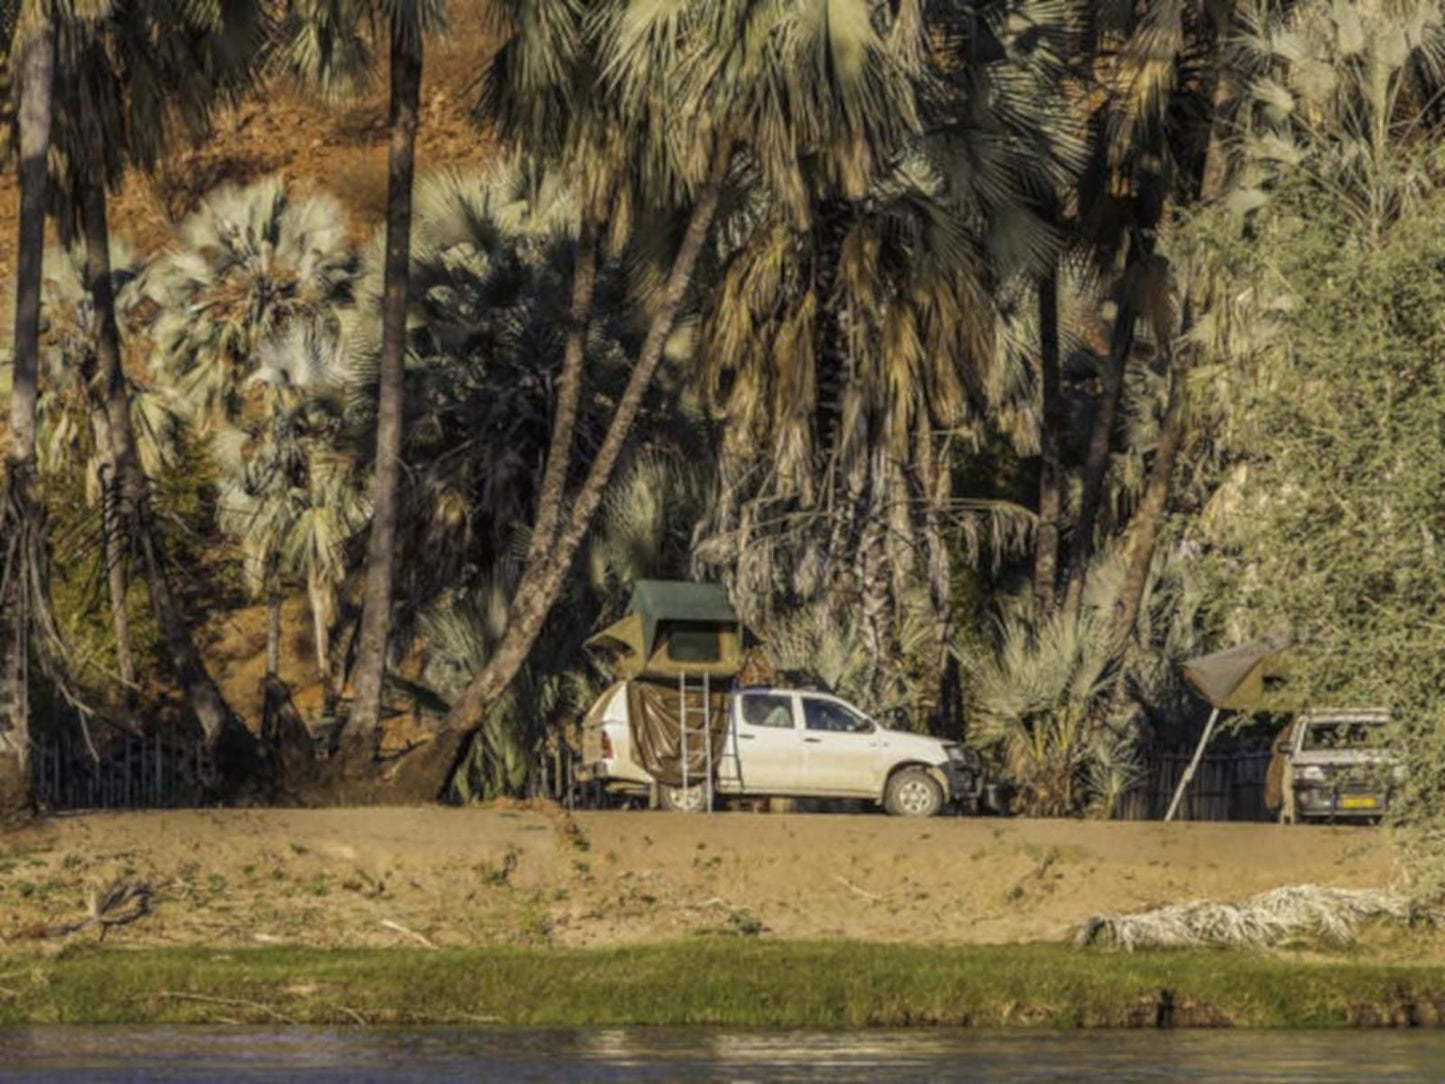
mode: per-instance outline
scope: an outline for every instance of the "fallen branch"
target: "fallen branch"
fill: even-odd
[[[93,926],[100,928],[102,940],[110,927],[129,924],[150,913],[150,888],[146,883],[117,881],[105,888],[93,887],[87,893],[87,917],[73,922],[35,925],[19,931],[18,938],[41,939],[55,937],[67,937]]]
[[[388,919],[383,919],[380,924],[387,928],[413,938],[428,949],[437,950],[438,946],[423,935],[406,927],[399,923]]]
[[[156,996],[170,999],[191,1001],[203,1003],[260,1009],[279,1021],[291,1025],[298,1024],[295,1019],[262,1002],[246,999],[232,998],[172,991],[158,991]]]
[[[352,1018],[354,1022],[363,1027],[368,1026],[368,1022],[360,1013],[355,1010],[343,1005],[337,1005],[338,1009]]]
[[[874,902],[879,902],[883,900],[883,896],[867,891],[852,883],[840,876],[835,875],[833,879],[857,895]]]

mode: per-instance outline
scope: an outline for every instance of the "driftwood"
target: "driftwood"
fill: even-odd
[[[1412,925],[1445,925],[1445,914],[1418,905],[1407,897],[1375,890],[1301,885],[1281,887],[1235,903],[1197,900],[1130,914],[1103,914],[1090,917],[1077,932],[1076,944],[1111,944],[1129,951],[1143,947],[1193,947],[1213,945],[1255,949],[1285,944],[1300,937],[1315,937],[1341,944],[1352,943],[1358,925],[1372,921],[1390,921]]]
[[[67,937],[91,927],[98,927],[103,940],[110,927],[129,924],[150,913],[150,888],[146,883],[118,880],[103,888],[95,885],[87,893],[87,916],[72,922],[52,924],[38,924],[21,930],[16,936],[27,939],[45,939],[55,937]]]
[[[439,947],[425,936],[393,920],[383,919],[380,924],[384,927],[410,937],[429,949],[435,950]]]

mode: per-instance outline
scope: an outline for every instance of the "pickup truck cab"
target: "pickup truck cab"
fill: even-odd
[[[752,688],[728,694],[727,725],[721,753],[715,758],[715,795],[873,800],[892,814],[919,817],[934,816],[951,804],[976,804],[981,791],[982,776],[976,756],[959,744],[883,727],[846,701],[824,693],[780,688]],[[589,767],[589,774],[613,792],[650,790],[655,780],[633,759],[627,694],[621,685],[612,691],[596,717],[600,740],[589,744],[601,754]],[[700,809],[706,802],[703,784],[691,786],[658,786],[661,805],[674,810]]]

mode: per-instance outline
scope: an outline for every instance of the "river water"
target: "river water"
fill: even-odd
[[[700,1029],[517,1030],[513,1029],[125,1028],[40,1027],[0,1031],[0,1079],[38,1081],[266,1080],[271,1081],[616,1080],[825,1081],[994,1080],[1027,1081],[1445,1081],[1445,1035],[1419,1032],[1298,1032],[1210,1031],[1146,1032],[972,1032],[941,1030],[821,1032],[746,1032]]]

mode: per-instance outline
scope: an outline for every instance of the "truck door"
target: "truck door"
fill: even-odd
[[[842,702],[830,698],[806,696],[801,697],[804,717],[804,775],[807,792],[822,795],[853,796],[878,796],[882,787],[879,739],[876,724]]]
[[[802,735],[799,727],[794,695],[786,692],[746,691],[737,696],[734,721],[738,771],[741,777],[740,791],[753,794],[796,794],[802,768]]]

